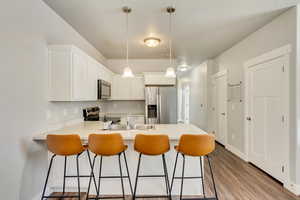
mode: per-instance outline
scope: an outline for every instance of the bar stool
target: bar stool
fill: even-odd
[[[110,199],[114,198],[115,199],[117,197],[111,197],[107,196],[103,197],[100,197],[100,182],[101,178],[120,178],[121,182],[122,190],[122,198],[125,200],[125,195],[123,179],[127,177],[129,182],[131,193],[132,194],[133,193],[132,188],[127,161],[125,152],[127,148],[127,145],[124,145],[124,143],[123,139],[121,135],[116,133],[117,134],[90,134],[88,140],[88,146],[89,150],[95,154],[93,159],[91,171],[91,174],[93,174],[94,167],[95,165],[95,161],[98,156],[100,156],[100,162],[98,182],[98,187],[96,187],[96,191],[97,193],[96,197],[90,198],[89,195],[90,187],[91,183],[91,179],[90,177],[87,194],[87,198],[85,199]],[[102,169],[102,161],[103,157],[116,156],[114,155],[118,155],[118,161],[120,173],[120,176],[103,176],[101,175]],[[124,158],[127,174],[127,176],[123,176],[122,171],[121,161],[121,157],[122,153]]]
[[[167,197],[171,200],[171,192],[168,175],[166,162],[165,157],[165,153],[169,151],[170,150],[169,137],[166,135],[151,135],[137,134],[135,138],[134,146],[135,152],[136,150],[139,154],[138,164],[137,169],[136,177],[134,190],[133,199],[134,200],[137,198],[162,198]],[[139,176],[140,177],[163,177],[165,178],[166,188],[167,195],[155,196],[136,196],[137,185]],[[141,160],[142,155],[154,156],[158,156],[161,155],[163,164],[164,175],[139,175]]]
[[[202,187],[203,193],[204,198],[200,198],[206,200],[210,199],[214,199],[218,200],[218,196],[215,184],[215,182],[211,165],[209,154],[214,151],[215,147],[215,139],[214,135],[208,134],[203,134],[199,135],[182,135],[180,138],[179,145],[174,147],[177,152],[173,173],[171,185],[171,192],[173,185],[174,179],[181,179],[181,183],[180,200],[182,200],[183,184],[183,180],[186,179],[197,179],[197,178],[201,179],[202,183]],[[199,177],[186,177],[184,176],[185,164],[185,156],[189,156],[198,157],[200,158],[200,162],[201,176]],[[203,167],[202,162],[202,157],[206,157],[207,158],[212,178],[213,186],[215,194],[215,198],[207,198],[205,194],[204,185]],[[179,152],[181,154],[183,159],[182,176],[180,177],[175,177],[178,156]]]
[[[87,150],[87,146],[82,145],[80,137],[77,135],[47,135],[47,141],[46,139],[48,151],[52,152],[53,154],[51,158],[48,170],[46,179],[43,190],[42,196],[42,200],[45,198],[49,199],[50,198],[74,198],[78,197],[79,200],[80,198],[80,178],[83,177],[90,177],[90,175],[88,176],[80,176],[79,171],[79,157],[83,152]],[[45,193],[48,182],[48,180],[53,162],[54,158],[58,155],[59,156],[64,156],[64,169],[63,186],[63,190],[62,195],[57,195],[45,196]],[[66,178],[77,178],[78,190],[78,195],[66,196],[65,193],[65,184]],[[67,157],[69,157],[70,156],[76,156],[76,162],[77,174],[76,176],[66,175]],[[91,165],[91,161],[90,156],[88,151],[87,151],[90,167]],[[96,187],[96,183],[94,175],[92,173],[91,177],[92,175],[94,182],[94,183]]]

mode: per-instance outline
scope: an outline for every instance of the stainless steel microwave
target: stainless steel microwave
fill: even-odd
[[[111,84],[109,82],[102,80],[98,80],[98,100],[108,99],[111,98]]]

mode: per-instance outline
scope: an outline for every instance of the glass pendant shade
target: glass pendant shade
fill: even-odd
[[[175,71],[173,67],[168,67],[170,68],[167,68],[165,76],[167,77],[174,78],[176,77],[176,75]]]
[[[122,77],[127,78],[134,77],[134,76],[130,67],[128,67],[128,66],[124,68],[123,72]]]

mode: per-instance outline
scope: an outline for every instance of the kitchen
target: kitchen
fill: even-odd
[[[12,0],[2,2],[0,18],[1,30],[0,36],[1,112],[1,170],[0,192],[1,198],[26,200],[39,199],[94,199],[107,197],[132,199],[145,198],[192,198],[236,200],[255,199],[299,199],[300,191],[298,120],[299,112],[298,70],[299,61],[298,27],[300,9],[298,0],[267,0],[263,2],[257,0],[241,2],[236,0],[222,1],[192,0],[188,2],[179,0],[157,1],[134,0],[118,1],[73,0],[29,0],[25,2]],[[189,143],[184,151],[179,143],[184,141],[181,135],[187,135]],[[75,140],[76,156],[69,156],[72,149],[68,144]],[[206,144],[211,148],[199,159],[199,152]],[[55,137],[68,138],[69,134],[76,135],[60,143]],[[192,145],[200,141],[204,143],[197,146]],[[114,152],[116,146],[121,149]],[[152,153],[159,148],[159,153]]]

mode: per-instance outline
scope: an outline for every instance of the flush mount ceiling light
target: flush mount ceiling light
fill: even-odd
[[[173,7],[169,7],[166,9],[169,14],[169,61],[170,59],[169,67],[167,68],[165,76],[168,77],[172,77],[172,78],[176,77],[176,74],[174,68],[172,66],[172,14],[175,13],[175,8]]]
[[[144,41],[144,42],[147,46],[152,48],[158,46],[160,44],[161,40],[159,38],[151,37],[147,37],[149,38],[145,38]]]
[[[129,53],[128,36],[128,17],[129,13],[131,13],[132,9],[126,6],[122,8],[123,11],[126,15],[126,66],[123,71],[122,77],[126,77],[126,78],[130,77],[134,77],[134,75],[129,65]]]

